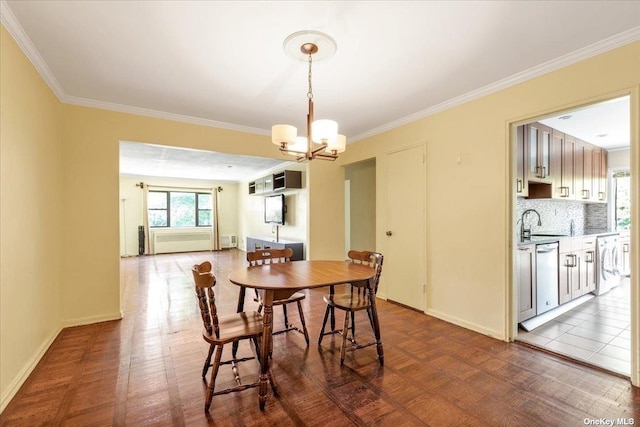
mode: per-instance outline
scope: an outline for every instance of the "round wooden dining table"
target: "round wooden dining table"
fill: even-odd
[[[267,394],[269,366],[269,350],[271,346],[273,323],[273,301],[286,298],[303,289],[309,289],[362,281],[367,281],[372,285],[376,270],[369,266],[346,261],[316,260],[309,260],[253,266],[232,271],[228,277],[230,282],[242,287],[256,289],[262,294],[263,310],[263,322],[264,328],[261,342],[259,398],[260,408],[264,409]],[[372,316],[372,320],[376,343],[377,354],[380,364],[383,364],[383,349],[380,337],[380,330],[374,292],[369,292]]]

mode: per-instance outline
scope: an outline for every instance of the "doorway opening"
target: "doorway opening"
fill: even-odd
[[[613,188],[615,170],[630,170],[630,96],[624,96],[521,124],[515,128],[516,178],[514,201],[514,264],[516,281],[513,286],[517,309],[516,340],[627,376],[631,375],[631,333],[630,278],[622,273],[623,248],[630,248],[630,244],[623,246],[624,233],[616,227],[618,215],[629,214],[630,197],[619,214],[615,206],[618,201],[617,189],[623,192],[624,184]]]

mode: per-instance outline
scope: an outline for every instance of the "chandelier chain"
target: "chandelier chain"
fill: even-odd
[[[313,99],[312,82],[312,55],[311,52],[308,56],[308,62],[309,66],[308,71],[308,89],[307,96],[309,100]]]

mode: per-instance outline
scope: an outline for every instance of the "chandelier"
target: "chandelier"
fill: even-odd
[[[335,160],[339,153],[345,152],[346,144],[346,137],[338,133],[338,123],[332,120],[314,120],[314,111],[312,81],[312,67],[314,54],[318,60],[329,58],[336,51],[335,41],[328,35],[315,31],[301,31],[293,34],[285,39],[284,46],[285,51],[295,58],[308,61],[308,111],[306,125],[306,136],[298,136],[296,127],[291,125],[279,124],[272,126],[272,142],[280,147],[280,151],[285,154],[295,156],[298,161],[312,160],[316,158],[326,160]]]

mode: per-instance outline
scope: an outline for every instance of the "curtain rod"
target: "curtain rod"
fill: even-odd
[[[146,185],[150,188],[164,188],[171,189],[194,190],[203,190],[211,192],[212,188],[215,188],[219,192],[223,191],[223,187],[219,186],[215,187],[216,186],[202,188],[200,187],[182,187],[178,186],[158,185],[148,185],[150,184]],[[135,184],[136,187],[140,187],[141,189],[145,186],[143,182],[140,182]]]

